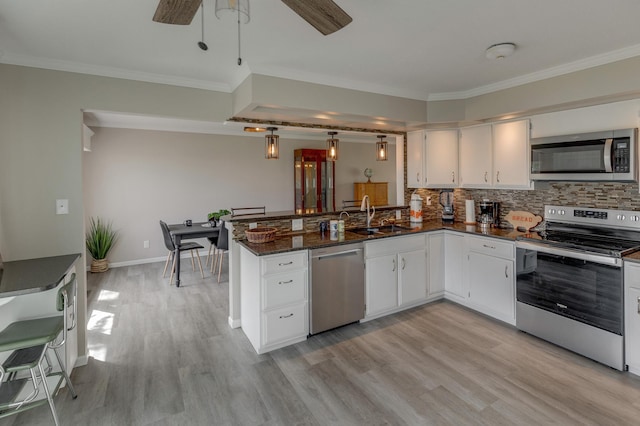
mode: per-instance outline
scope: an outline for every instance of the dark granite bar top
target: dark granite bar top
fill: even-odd
[[[332,239],[330,233],[311,232],[279,236],[273,242],[265,243],[251,243],[246,240],[238,240],[238,243],[245,247],[253,254],[259,256],[282,253],[299,250],[308,249],[366,241],[376,240],[440,230],[450,230],[484,236],[506,239],[512,241],[526,233],[511,229],[485,228],[474,225],[466,225],[462,223],[444,224],[439,220],[435,220],[414,224],[400,224],[411,229],[397,231],[393,233],[377,234],[365,236],[345,230],[344,234],[339,234]]]
[[[329,211],[325,212],[303,211],[284,211],[266,212],[266,214],[245,215],[237,216],[226,215],[221,217],[222,220],[232,222],[249,222],[256,221],[256,219],[266,220],[273,219],[296,219],[298,218],[339,215],[343,211],[350,213],[353,212],[360,212],[360,207],[350,207],[342,210]],[[401,205],[390,205],[386,206],[375,206],[375,210],[377,211],[400,210],[409,208],[409,206]]]
[[[81,255],[79,254],[68,254],[59,256],[4,262],[2,271],[0,269],[0,297],[9,297],[22,295],[44,291],[55,288],[72,267],[75,262]]]

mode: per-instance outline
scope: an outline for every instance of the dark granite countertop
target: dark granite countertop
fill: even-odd
[[[78,254],[68,254],[59,256],[4,262],[2,271],[0,269],[0,297],[7,297],[16,296],[45,291],[56,287],[75,262],[82,255]]]
[[[350,207],[342,210],[329,211],[325,212],[312,212],[290,211],[281,211],[267,212],[264,214],[258,214],[235,216],[228,215],[220,217],[222,220],[232,222],[249,222],[256,221],[256,219],[266,220],[271,219],[292,219],[310,217],[339,215],[343,210],[349,213],[354,212],[360,212],[360,207]],[[409,205],[390,205],[386,206],[375,206],[376,211],[400,210],[409,208]]]
[[[329,231],[323,235],[318,232],[311,232],[278,236],[273,242],[265,243],[251,243],[246,240],[237,241],[255,255],[259,256],[275,254],[306,249],[313,249],[321,247],[376,240],[440,230],[450,230],[478,235],[506,239],[512,241],[525,233],[512,229],[484,228],[473,225],[466,225],[462,223],[444,224],[439,220],[427,221],[418,224],[401,224],[412,229],[401,230],[393,233],[365,236],[351,232],[347,229],[343,234],[339,234],[332,239]]]

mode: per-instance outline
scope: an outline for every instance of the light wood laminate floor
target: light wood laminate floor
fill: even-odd
[[[310,338],[305,342],[263,355],[257,355],[241,330],[228,327],[228,282],[219,284],[209,275],[203,280],[185,264],[181,289],[170,285],[161,278],[163,263],[118,268],[89,276],[89,364],[73,371],[72,379],[80,397],[73,401],[64,389],[56,398],[59,415],[65,425],[495,425],[640,425],[640,380],[631,374],[618,372],[448,302],[431,304],[370,322],[348,326]],[[1,421],[2,425],[45,425],[52,423],[47,406]]]

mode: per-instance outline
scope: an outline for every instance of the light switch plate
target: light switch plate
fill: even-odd
[[[68,200],[69,199],[57,199],[56,202],[56,214],[60,215],[69,213]]]
[[[250,223],[249,225],[249,229],[253,229],[257,228],[257,223]]]
[[[292,222],[292,231],[298,231],[303,229],[303,219],[293,219]]]

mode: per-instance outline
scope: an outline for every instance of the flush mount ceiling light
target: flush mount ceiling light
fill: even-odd
[[[336,161],[338,158],[338,148],[339,140],[334,137],[338,133],[333,131],[327,133],[331,137],[327,141],[327,160],[332,161]]]
[[[378,135],[379,140],[376,144],[376,160],[379,161],[387,161],[387,151],[388,147],[387,142],[385,139],[387,135]]]
[[[279,129],[276,127],[269,127],[266,129],[272,133],[270,135],[265,135],[265,159],[279,159],[279,136],[272,134]]]
[[[267,128],[257,127],[244,127],[243,131],[244,130],[246,132],[263,132],[267,131]]]
[[[513,54],[517,46],[513,43],[498,43],[500,44],[495,44],[491,46],[487,49],[485,54],[487,59],[502,59]]]

